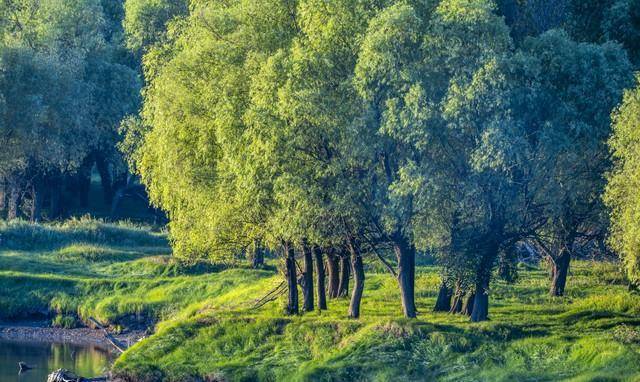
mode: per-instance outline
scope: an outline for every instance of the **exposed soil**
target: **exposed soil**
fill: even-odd
[[[50,326],[50,321],[38,320],[40,321],[24,321],[0,322],[0,339],[16,341],[37,342],[69,343],[79,345],[95,345],[110,351],[117,351],[105,336],[102,330],[85,327],[72,329],[56,328]],[[119,343],[127,345],[132,345],[145,336],[145,330],[128,330],[118,334],[111,333],[112,336],[116,338]]]

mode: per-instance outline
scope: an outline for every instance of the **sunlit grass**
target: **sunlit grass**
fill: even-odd
[[[27,223],[20,223],[13,244],[0,249],[0,317],[7,319],[47,313],[57,326],[70,326],[91,316],[107,324],[126,327],[152,325],[156,333],[132,348],[115,363],[115,373],[140,381],[196,381],[206,377],[232,380],[405,381],[640,381],[640,296],[629,293],[615,263],[573,262],[566,298],[547,297],[548,281],[545,267],[521,267],[520,280],[514,285],[498,281],[492,284],[490,322],[471,324],[467,317],[431,312],[439,282],[437,267],[424,266],[419,269],[416,290],[419,320],[402,319],[396,280],[378,267],[368,266],[361,320],[347,319],[348,299],[330,300],[329,310],[290,317],[283,315],[284,297],[259,309],[251,309],[255,302],[283,280],[273,266],[265,270],[226,269],[204,264],[185,266],[172,259],[164,237],[140,227],[116,226],[90,221],[50,227],[29,226],[39,233],[28,233]],[[18,238],[52,235],[61,239],[53,245],[42,238],[20,247]],[[132,229],[126,245],[107,232]],[[61,238],[69,228],[71,238]],[[6,226],[0,228],[0,235],[6,234]]]

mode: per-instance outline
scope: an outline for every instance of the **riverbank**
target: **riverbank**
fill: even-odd
[[[25,342],[34,343],[60,343],[84,346],[90,345],[97,346],[107,351],[118,354],[120,353],[106,336],[102,330],[87,327],[73,328],[74,329],[51,327],[51,320],[41,320],[37,321],[24,321],[0,322],[0,340]],[[145,337],[145,331],[141,330],[127,330],[122,333],[110,333],[116,341],[129,347]]]
[[[365,259],[367,271],[360,320],[347,319],[348,299],[329,300],[329,310],[309,312],[295,317],[284,316],[285,296],[256,309],[254,303],[281,283],[282,277],[273,265],[265,270],[217,268],[201,264],[186,266],[172,259],[164,237],[143,227],[86,221],[52,227],[41,225],[30,230],[26,223],[0,228],[0,317],[19,321],[37,314],[49,315],[37,325],[14,325],[0,330],[10,336],[74,341],[86,336],[91,341],[101,337],[99,331],[88,329],[50,329],[52,321],[78,326],[94,317],[114,334],[149,330],[148,335],[115,360],[112,370],[115,379],[129,382],[264,381],[469,381],[640,381],[640,296],[628,292],[615,263],[573,262],[565,298],[548,298],[548,273],[543,267],[521,267],[516,285],[498,281],[492,285],[489,323],[473,324],[465,316],[431,312],[440,281],[437,267],[419,266],[416,281],[416,299],[420,313],[418,320],[401,319],[397,281],[384,271],[377,271],[375,259]],[[20,247],[20,239],[29,245]]]

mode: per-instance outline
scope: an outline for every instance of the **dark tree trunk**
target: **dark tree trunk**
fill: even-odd
[[[325,274],[324,263],[323,259],[322,252],[318,246],[314,246],[313,250],[315,259],[316,275],[316,288],[318,295],[318,308],[321,310],[326,310],[327,308],[326,298],[325,281]]]
[[[101,184],[103,192],[104,203],[110,206],[112,202],[114,193],[113,190],[113,180],[109,169],[109,165],[105,159],[100,155],[95,155],[95,159],[96,167],[98,171],[101,178]]]
[[[32,186],[31,189],[32,204],[31,205],[30,218],[31,222],[39,222],[41,219],[42,199],[43,199],[41,182],[37,179]]]
[[[489,299],[488,292],[490,276],[488,275],[482,275],[479,281],[477,281],[476,285],[474,298],[471,315],[471,322],[479,322],[488,320]]]
[[[257,242],[253,244],[252,250],[251,261],[253,270],[254,269],[258,269],[263,267],[264,265],[264,251]]]
[[[464,297],[464,301],[462,305],[462,308],[461,313],[470,317],[473,311],[473,306],[475,298],[475,293],[471,292]]]
[[[415,286],[415,247],[404,238],[398,238],[394,245],[398,263],[398,278],[401,294],[401,300],[404,316],[408,318],[415,318],[417,315],[415,304],[415,294],[414,290]]]
[[[327,254],[327,268],[329,284],[328,285],[328,297],[331,299],[339,298],[340,268],[340,262],[339,257],[334,253],[332,252]]]
[[[284,245],[284,251],[286,258],[286,273],[288,288],[288,297],[287,314],[292,315],[299,313],[298,299],[297,278],[295,255],[293,248],[291,244],[288,243]]]
[[[550,296],[555,297],[563,296],[564,294],[571,258],[571,255],[569,251],[565,249],[563,249],[558,257],[552,260],[552,270],[550,292]]]
[[[435,306],[434,307],[434,312],[448,312],[451,308],[451,303],[452,293],[451,288],[448,287],[444,281],[441,284]]]
[[[360,306],[364,288],[365,277],[363,265],[362,257],[358,249],[355,248],[354,245],[350,245],[351,259],[351,264],[353,269],[354,281],[354,287],[353,289],[349,307],[349,317],[354,318],[359,318],[360,314]]]
[[[464,293],[461,288],[459,282],[457,282],[456,285],[455,290],[453,294],[453,297],[450,308],[449,313],[454,314],[460,313],[462,310],[462,302]]]
[[[49,215],[50,219],[57,219],[61,214],[61,210],[62,186],[60,180],[57,178],[51,180],[49,198]]]
[[[351,267],[348,253],[342,251],[340,255],[340,278],[338,290],[338,297],[344,297],[348,296],[349,285],[350,273],[350,269]]]
[[[303,293],[303,311],[310,312],[314,310],[313,275],[313,256],[311,250],[307,244],[303,244],[302,248],[304,257],[304,269],[302,277],[303,277],[304,281],[302,285]]]
[[[4,179],[0,178],[0,212],[4,211],[6,208],[6,195],[7,197],[6,188],[6,183]]]

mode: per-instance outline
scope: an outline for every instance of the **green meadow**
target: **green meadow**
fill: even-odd
[[[361,319],[347,319],[348,299],[329,300],[329,309],[288,317],[283,313],[286,296],[255,309],[256,301],[281,284],[278,259],[269,259],[264,271],[241,267],[227,268],[198,264],[184,265],[171,258],[165,233],[131,223],[108,224],[93,220],[82,219],[51,225],[34,225],[22,222],[4,223],[0,227],[0,314],[5,321],[46,315],[55,325],[69,327],[84,325],[91,316],[117,330],[148,327],[150,335],[119,357],[113,366],[113,375],[125,381],[289,381],[425,381],[640,381],[640,296],[629,293],[616,263],[578,261],[573,264],[566,297],[548,298],[548,272],[544,266],[520,265],[517,283],[496,282],[491,291],[490,321],[472,324],[466,316],[431,312],[440,281],[436,266],[419,266],[416,285],[419,316],[417,320],[402,319],[395,279],[368,259]]]

